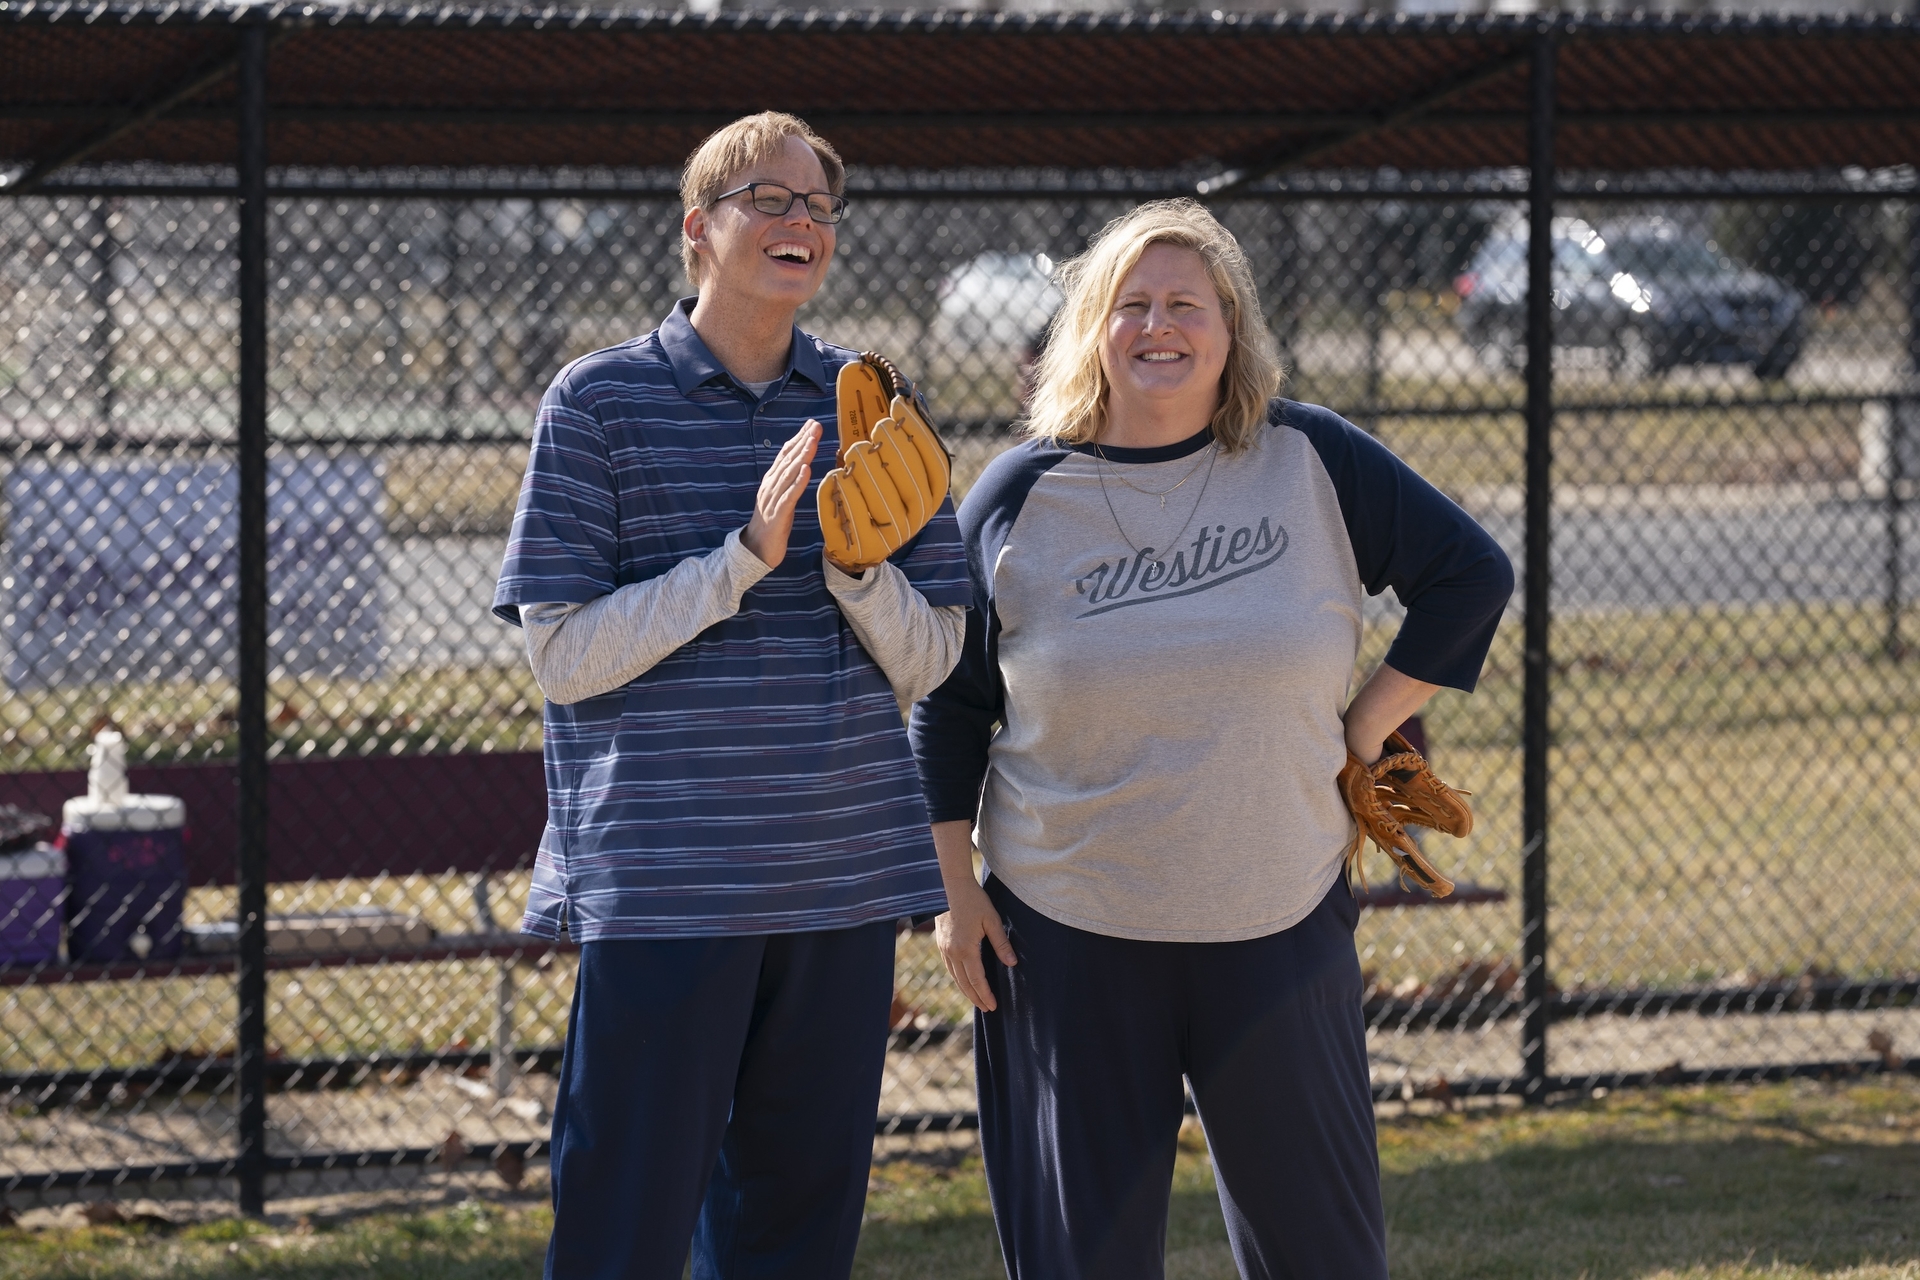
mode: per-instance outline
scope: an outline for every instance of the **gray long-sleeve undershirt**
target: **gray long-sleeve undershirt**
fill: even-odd
[[[737,613],[745,593],[771,570],[743,545],[738,529],[714,552],[687,558],[659,577],[628,585],[585,604],[543,603],[525,605],[520,609],[529,661],[537,683],[548,700],[564,705],[612,691],[632,681],[711,626]],[[964,607],[931,605],[896,566],[885,562],[857,578],[823,562],[827,586],[854,633],[886,676],[903,711],[942,683],[958,659],[964,634]]]

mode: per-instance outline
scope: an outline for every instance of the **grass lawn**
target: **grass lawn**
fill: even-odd
[[[1383,1118],[1380,1141],[1394,1275],[1401,1280],[1521,1277],[1649,1280],[1844,1277],[1854,1280],[1920,1280],[1920,1079],[1896,1077],[1860,1083],[1695,1088],[1632,1093],[1543,1111],[1500,1109]],[[0,1231],[0,1273],[23,1280],[188,1277],[521,1277],[536,1275],[550,1218],[542,1206],[468,1201],[444,1210],[296,1224],[221,1221],[173,1230],[155,1226]],[[1001,1272],[978,1156],[953,1160],[894,1156],[876,1164],[856,1275],[867,1280],[988,1280]],[[1189,1134],[1174,1172],[1166,1273],[1191,1280],[1235,1275],[1198,1131]]]

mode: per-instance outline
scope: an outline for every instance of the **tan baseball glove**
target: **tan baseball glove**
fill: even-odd
[[[950,462],[942,442],[916,404],[911,387],[887,359],[868,351],[841,369],[836,386],[839,438],[837,465],[823,477],[818,492],[819,513],[828,559],[844,571],[857,574],[881,562],[913,538],[935,514],[949,491]]]
[[[1356,831],[1345,856],[1347,871],[1365,887],[1366,881],[1361,854],[1368,839],[1392,858],[1404,881],[1410,881],[1440,899],[1451,895],[1455,885],[1428,862],[1406,831],[1407,824],[1425,826],[1459,838],[1470,834],[1474,819],[1462,793],[1444,783],[1398,731],[1388,737],[1381,758],[1369,767],[1350,753],[1337,779],[1340,791],[1356,822]]]

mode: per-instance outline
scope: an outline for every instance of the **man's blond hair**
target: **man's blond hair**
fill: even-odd
[[[1188,198],[1147,202],[1106,225],[1084,253],[1062,266],[1058,278],[1065,297],[1054,319],[1036,376],[1036,387],[1024,429],[1027,435],[1055,444],[1080,444],[1094,440],[1105,425],[1110,388],[1100,356],[1108,315],[1124,281],[1150,245],[1171,244],[1198,253],[1221,304],[1231,343],[1221,382],[1219,403],[1210,425],[1224,452],[1237,453],[1252,442],[1284,380],[1283,368],[1260,306],[1252,273],[1236,238],[1202,205]]]
[[[709,135],[690,155],[683,170],[680,188],[684,212],[709,206],[719,194],[738,183],[737,179],[749,168],[777,156],[787,138],[798,137],[814,151],[826,175],[829,191],[838,196],[845,193],[845,166],[835,149],[798,117],[786,113],[769,111],[738,119]],[[698,256],[683,230],[681,251],[684,270],[695,289],[700,286],[701,268]]]

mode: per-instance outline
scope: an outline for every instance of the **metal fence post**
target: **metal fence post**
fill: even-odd
[[[114,432],[115,389],[114,384],[115,344],[114,301],[117,241],[112,217],[119,204],[118,197],[102,196],[93,201],[90,243],[92,254],[91,296],[95,313],[92,343],[95,364],[94,375],[101,435],[109,438]]]
[[[1547,867],[1551,509],[1552,354],[1552,229],[1555,175],[1553,154],[1556,38],[1550,27],[1536,37],[1531,62],[1528,148],[1530,161],[1526,381],[1523,752],[1523,904],[1524,1024],[1522,1050],[1526,1100],[1544,1102],[1548,1072]]]
[[[517,1037],[515,1022],[516,980],[513,959],[500,959],[496,965],[495,1004],[491,1036],[490,1085],[497,1097],[505,1097],[515,1091],[517,1076],[514,1048]]]
[[[239,293],[238,552],[238,899],[237,1048],[240,1212],[257,1217],[265,1211],[266,1140],[267,690],[267,312],[266,71],[268,27],[263,20],[243,25],[238,73]]]
[[[1895,397],[1889,406],[1885,517],[1887,548],[1886,630],[1884,648],[1888,660],[1899,661],[1907,655],[1901,626],[1904,604],[1902,519],[1904,514],[1905,453],[1913,447],[1908,434],[1920,431],[1920,194],[1908,202],[1906,261],[1908,306],[1907,340],[1908,372],[1905,395]]]

